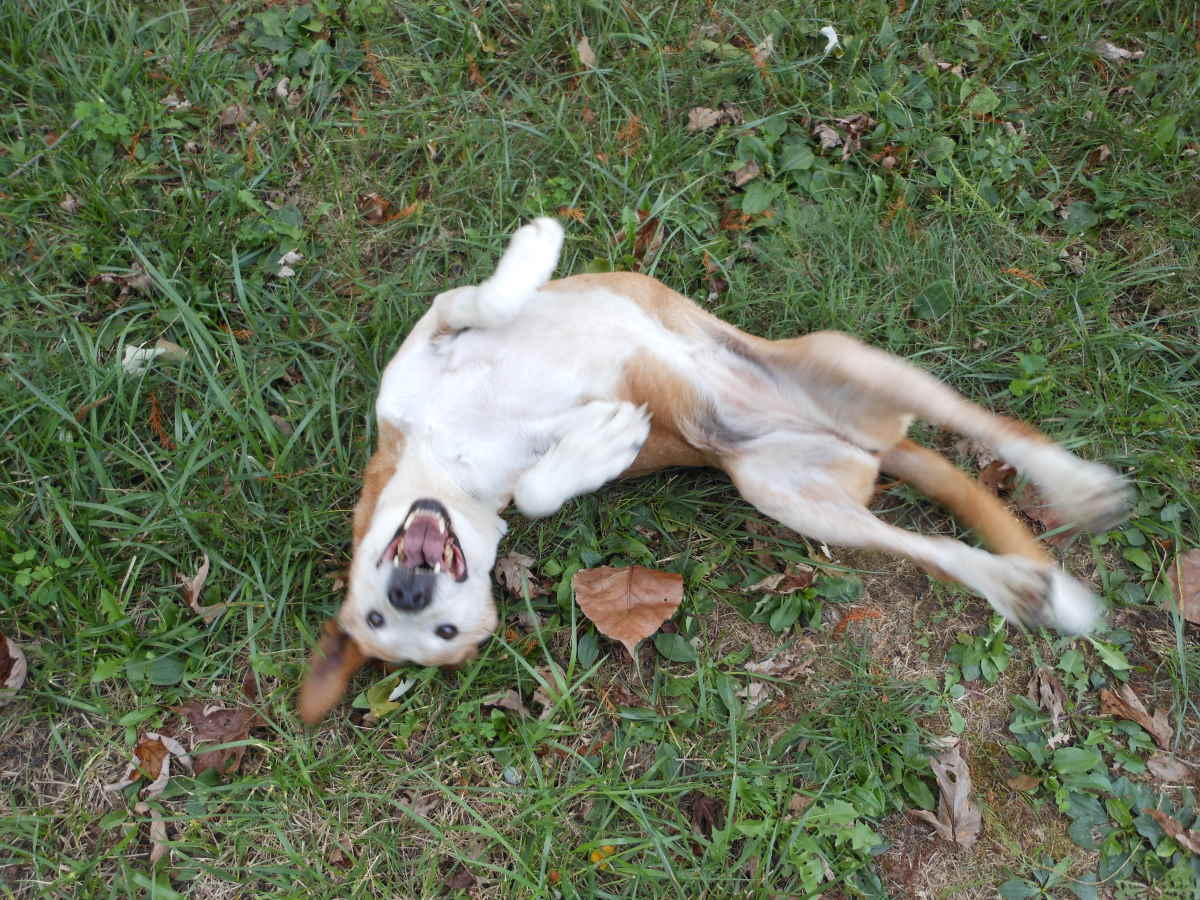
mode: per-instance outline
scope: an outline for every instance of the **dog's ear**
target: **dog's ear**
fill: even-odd
[[[300,717],[308,725],[314,725],[341,699],[353,674],[365,664],[367,658],[352,637],[342,630],[335,619],[330,619],[324,624],[321,637],[310,659],[309,670],[301,688],[297,704]]]

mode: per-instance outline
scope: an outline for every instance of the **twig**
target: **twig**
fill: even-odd
[[[48,152],[61,144],[68,134],[81,124],[82,119],[76,119],[58,138],[55,142],[44,149],[27,160],[6,177],[13,180],[27,168],[39,160]]]

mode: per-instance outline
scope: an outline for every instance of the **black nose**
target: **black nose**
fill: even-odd
[[[410,567],[393,567],[387,590],[389,603],[398,611],[415,612],[425,609],[432,602],[436,581],[435,573],[418,571]]]

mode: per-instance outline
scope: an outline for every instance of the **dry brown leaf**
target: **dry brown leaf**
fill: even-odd
[[[161,793],[169,780],[171,758],[176,757],[189,770],[193,769],[192,759],[180,743],[172,737],[147,731],[135,747],[133,754],[122,778],[116,782],[104,785],[104,791],[115,792],[141,779],[148,780],[143,796],[147,799]]]
[[[481,706],[494,707],[515,712],[525,718],[532,717],[530,712],[515,689],[510,689],[498,691],[483,698],[480,702]]]
[[[733,182],[735,187],[741,187],[753,180],[760,174],[760,168],[757,162],[751,160],[733,173]]]
[[[744,715],[748,717],[752,715],[775,695],[776,691],[768,682],[755,680],[750,682],[746,687],[735,694],[745,702]]]
[[[962,438],[954,443],[953,449],[958,460],[964,464],[972,464],[982,470],[1000,459],[995,451],[988,445],[973,438]]]
[[[253,709],[243,706],[229,707],[217,702],[190,701],[173,709],[189,723],[193,733],[192,748],[194,753],[198,744],[224,744],[248,739],[251,729],[264,723]],[[239,746],[198,753],[195,757],[195,773],[199,774],[210,769],[216,769],[221,776],[238,772],[246,746]]]
[[[27,679],[27,660],[21,648],[17,643],[6,637],[0,635],[0,706],[4,706],[12,701]]]
[[[460,863],[455,863],[445,876],[444,884],[448,891],[468,891],[476,885],[476,880],[467,868]]]
[[[832,149],[838,146],[842,143],[842,138],[838,131],[825,123],[819,123],[813,129],[813,135],[817,138],[822,149]]]
[[[1195,624],[1200,624],[1200,548],[1195,548],[1177,557],[1166,574],[1172,587],[1172,595],[1175,609],[1180,611],[1184,619]]]
[[[354,861],[353,846],[350,839],[347,835],[343,835],[338,839],[337,843],[327,856],[327,861],[333,866],[340,869],[348,869],[352,867]]]
[[[243,123],[248,120],[248,113],[246,107],[235,103],[224,108],[219,115],[218,122],[220,127],[228,127]]]
[[[1194,778],[1194,773],[1187,765],[1177,758],[1165,753],[1154,753],[1147,761],[1147,767],[1153,776],[1161,780],[1171,783],[1190,783]]]
[[[1173,838],[1180,846],[1194,854],[1200,855],[1200,831],[1194,830],[1185,830],[1177,820],[1159,810],[1145,807],[1142,812],[1154,818],[1169,836]]]
[[[632,657],[638,642],[652,634],[676,612],[683,596],[683,580],[680,575],[637,566],[621,568],[605,566],[577,571],[571,581],[580,607],[601,633],[622,643]]]
[[[205,553],[203,561],[196,575],[190,580],[181,578],[180,586],[183,590],[185,602],[203,621],[206,626],[223,613],[227,607],[227,603],[219,603],[208,606],[200,605],[199,600],[210,570],[210,561]]]
[[[938,835],[967,849],[972,848],[980,833],[982,825],[981,812],[971,798],[972,784],[967,765],[960,752],[962,744],[961,739],[953,739],[930,763],[939,787],[937,814],[924,810],[909,810],[910,815],[918,817],[932,825]]]
[[[695,107],[688,112],[688,122],[686,128],[688,132],[704,131],[717,126],[722,120],[722,113],[715,109],[700,107]]]
[[[498,560],[495,566],[495,574],[497,579],[508,591],[511,595],[519,599],[523,599],[527,588],[529,597],[545,596],[550,592],[534,578],[531,570],[535,563],[533,558],[520,553],[510,552]]]
[[[790,798],[788,805],[788,810],[791,815],[800,815],[810,806],[813,801],[813,797],[805,793],[797,792]]]
[[[1034,791],[1040,784],[1040,778],[1032,775],[1024,774],[1019,774],[1006,780],[1006,784],[1015,790],[1026,792]]]
[[[590,45],[589,40],[585,33],[577,43],[576,47],[581,63],[588,68],[596,68],[597,64],[597,58]]]
[[[360,197],[357,202],[358,209],[369,224],[377,225],[387,221],[387,212],[391,203],[377,193],[373,192]]]
[[[149,832],[151,844],[151,850],[149,856],[149,861],[152,866],[160,860],[168,851],[166,826],[160,812],[142,800],[134,805],[134,812],[143,815],[149,814],[151,819]]]
[[[815,644],[809,639],[805,638],[786,650],[766,659],[745,665],[745,670],[750,673],[785,679],[792,679],[810,672],[812,668],[812,659],[816,649]]]
[[[1159,708],[1152,717],[1148,712],[1140,699],[1129,685],[1121,685],[1115,692],[1105,689],[1100,690],[1101,714],[1126,719],[1137,723],[1150,734],[1160,749],[1168,750],[1173,734],[1173,728],[1169,725],[1167,711]]]
[[[1131,51],[1113,44],[1107,40],[1099,39],[1092,46],[1096,53],[1109,61],[1120,62],[1127,60],[1136,60],[1144,57],[1144,51]]]
[[[1061,683],[1052,670],[1046,667],[1038,667],[1028,685],[1027,694],[1030,701],[1049,714],[1051,719],[1051,733],[1047,742],[1051,750],[1070,741],[1070,729],[1065,727],[1065,691]]]
[[[68,192],[64,194],[62,201],[58,204],[60,208],[69,215],[73,215],[81,208],[82,204],[74,195]]]
[[[792,563],[785,572],[769,575],[744,590],[748,593],[767,593],[777,595],[788,595],[811,586],[815,577],[815,572],[812,567],[801,563]]]
[[[1017,471],[1011,466],[999,459],[995,459],[979,471],[978,482],[993,493],[997,495],[1011,486]]]
[[[706,838],[711,838],[714,830],[722,827],[724,815],[724,801],[710,797],[697,791],[693,791],[681,797],[681,808],[686,809],[694,830]]]

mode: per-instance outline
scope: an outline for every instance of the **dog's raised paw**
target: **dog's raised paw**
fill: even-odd
[[[1001,578],[996,578],[985,595],[992,606],[1009,620],[1032,627],[1045,626],[1068,635],[1086,634],[1094,630],[1103,618],[1103,606],[1097,597],[1085,586],[1054,566],[1040,566],[1022,557],[1008,555],[994,558],[1005,568]]]
[[[1060,477],[1041,486],[1055,512],[1065,523],[1073,525],[1080,530],[1093,533],[1107,530],[1121,523],[1128,516],[1132,501],[1132,490],[1127,480],[1105,465],[1075,459],[1076,465],[1069,470],[1059,473]]]
[[[650,418],[646,408],[623,402],[594,401],[576,410],[569,429],[533,467],[522,476],[514,490],[514,501],[523,514],[535,518],[550,515],[571,497],[591,492],[618,476],[632,464],[649,434]]]
[[[543,217],[534,220],[518,229],[511,238],[507,249],[500,261],[494,274],[488,281],[489,286],[498,291],[521,293],[532,292],[548,281],[557,265],[564,238],[563,228],[555,219]]]

